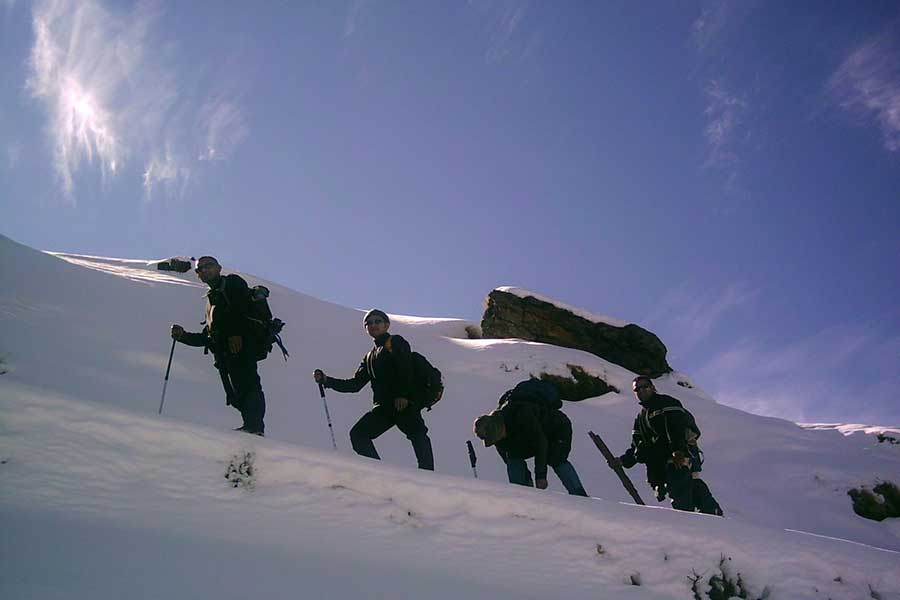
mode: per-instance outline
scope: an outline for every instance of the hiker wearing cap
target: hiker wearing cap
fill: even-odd
[[[203,256],[198,259],[196,270],[198,278],[209,286],[203,330],[198,333],[185,331],[182,326],[175,324],[171,327],[171,338],[190,346],[204,347],[206,352],[212,351],[226,395],[226,404],[232,406],[240,412],[244,424],[236,430],[262,436],[264,432],[265,398],[257,368],[257,351],[248,318],[251,311],[251,293],[246,281],[236,274],[221,275],[221,266],[215,257]]]
[[[555,386],[546,382],[531,380],[521,383],[501,396],[498,409],[477,418],[473,425],[474,434],[481,439],[486,447],[494,446],[507,467],[507,472],[510,483],[542,489],[548,488],[547,474],[548,466],[552,468],[569,494],[581,496],[588,496],[575,469],[568,459],[571,450],[572,428],[570,419],[555,406],[561,406]],[[534,457],[534,482],[525,460]]]
[[[352,379],[339,379],[327,376],[318,368],[314,373],[315,380],[326,388],[345,393],[355,393],[361,390],[367,383],[371,383],[374,407],[360,418],[350,431],[350,438],[354,451],[363,456],[376,459],[380,458],[373,441],[395,425],[410,440],[420,469],[434,470],[433,451],[427,428],[421,413],[423,406],[414,395],[412,353],[409,343],[401,336],[389,334],[390,321],[387,313],[373,308],[364,315],[364,325],[367,332],[373,339],[375,345],[363,358]]]
[[[692,414],[684,408],[678,400],[668,395],[658,393],[651,379],[646,376],[637,376],[632,383],[632,388],[641,409],[634,421],[631,445],[623,455],[610,462],[617,462],[627,469],[640,462],[646,465],[648,483],[655,492],[659,501],[664,500],[667,494],[671,499],[672,507],[679,510],[694,511],[722,516],[723,512],[706,483],[700,478],[702,454],[697,443],[700,431]]]

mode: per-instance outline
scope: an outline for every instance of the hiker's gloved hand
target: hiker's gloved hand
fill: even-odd
[[[400,412],[406,409],[409,404],[408,398],[403,397],[397,397],[394,401],[394,406],[397,412]]]
[[[548,480],[546,479],[536,479],[535,482],[535,486],[539,489],[546,489],[548,486]]]
[[[326,380],[326,377],[323,371],[319,369],[315,369],[313,374],[315,382],[319,384],[324,384]]]
[[[673,464],[677,467],[690,467],[690,460],[688,456],[684,452],[680,451],[676,451],[672,453],[672,460]]]
[[[236,355],[241,351],[242,347],[242,340],[241,336],[232,336],[227,339],[229,352]]]
[[[614,469],[623,468],[623,463],[621,457],[613,457],[607,461],[609,466]]]
[[[666,499],[667,493],[667,488],[665,484],[656,484],[658,485],[651,486],[656,494],[656,499],[661,502]]]
[[[183,327],[177,324],[172,324],[170,334],[174,340],[179,340],[184,333]]]

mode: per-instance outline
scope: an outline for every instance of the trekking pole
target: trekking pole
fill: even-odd
[[[327,404],[324,387],[322,383],[319,383],[318,385],[321,398],[322,398],[327,421],[330,432],[334,450],[337,450],[337,447],[334,434],[332,423],[330,416],[329,410]]]
[[[171,348],[164,380],[164,385],[162,391],[161,400],[158,412],[161,416],[163,407],[166,391],[168,381],[174,352],[175,345],[177,340],[173,338]]]
[[[473,471],[473,474],[476,479],[478,478],[476,465],[477,461],[477,457],[473,446],[471,441],[467,439],[466,443],[469,457],[470,464]]]

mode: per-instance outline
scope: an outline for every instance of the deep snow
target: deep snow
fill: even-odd
[[[719,405],[684,374],[675,372],[657,382],[660,390],[678,397],[698,416],[706,458],[704,475],[729,516],[721,519],[623,503],[629,498],[585,435],[592,428],[618,453],[626,448],[636,404],[628,391],[631,372],[585,353],[518,340],[467,340],[465,320],[392,316],[392,332],[402,334],[445,373],[446,397],[426,418],[435,448],[437,474],[418,473],[407,440],[393,430],[375,442],[384,461],[363,460],[350,452],[347,431],[370,404],[369,393],[327,396],[340,451],[332,452],[321,401],[309,374],[318,367],[335,376],[350,376],[369,345],[359,311],[330,304],[268,282],[273,310],[289,324],[284,337],[293,357],[285,364],[276,353],[260,366],[268,403],[266,440],[226,431],[240,423],[236,412],[226,406],[210,358],[195,349],[177,346],[163,418],[156,415],[169,346],[168,327],[173,321],[195,330],[202,317],[204,288],[189,274],[155,272],[151,261],[41,253],[2,238],[0,242],[0,354],[6,374],[0,375],[0,474],[0,513],[4,522],[0,583],[3,598],[192,597],[484,597],[690,597],[687,575],[710,571],[724,553],[759,593],[766,585],[777,598],[863,598],[871,586],[885,597],[900,590],[900,527],[896,520],[877,523],[853,515],[846,489],[882,478],[900,480],[899,446],[877,443],[874,436],[813,429]],[[473,482],[464,444],[475,416],[492,408],[501,392],[534,372],[567,373],[566,364],[578,364],[624,391],[564,407],[576,428],[572,459],[593,499],[587,500],[506,485],[501,462],[493,452],[478,445],[480,480]],[[256,452],[257,483],[253,490],[229,488],[223,476],[229,458],[249,448]],[[640,467],[628,471],[645,500],[653,504]],[[640,572],[640,587],[624,582]],[[562,490],[551,474],[551,490]]]

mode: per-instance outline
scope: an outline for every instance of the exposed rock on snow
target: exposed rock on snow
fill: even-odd
[[[877,521],[882,521],[888,518],[900,518],[900,488],[892,482],[887,481],[876,484],[871,490],[866,487],[850,489],[848,494],[852,500],[854,512],[860,516]]]
[[[666,360],[667,348],[656,335],[634,324],[629,324],[606,317],[598,317],[530,292],[516,288],[498,288],[489,293],[481,325],[483,338],[517,338],[587,351],[636,373],[656,377],[672,371]]]
[[[619,393],[619,390],[602,379],[589,373],[580,365],[566,364],[572,377],[565,377],[548,373],[541,373],[539,378],[546,381],[550,381],[556,384],[560,391],[560,396],[563,400],[574,401],[579,401],[603,395],[609,392]]]

